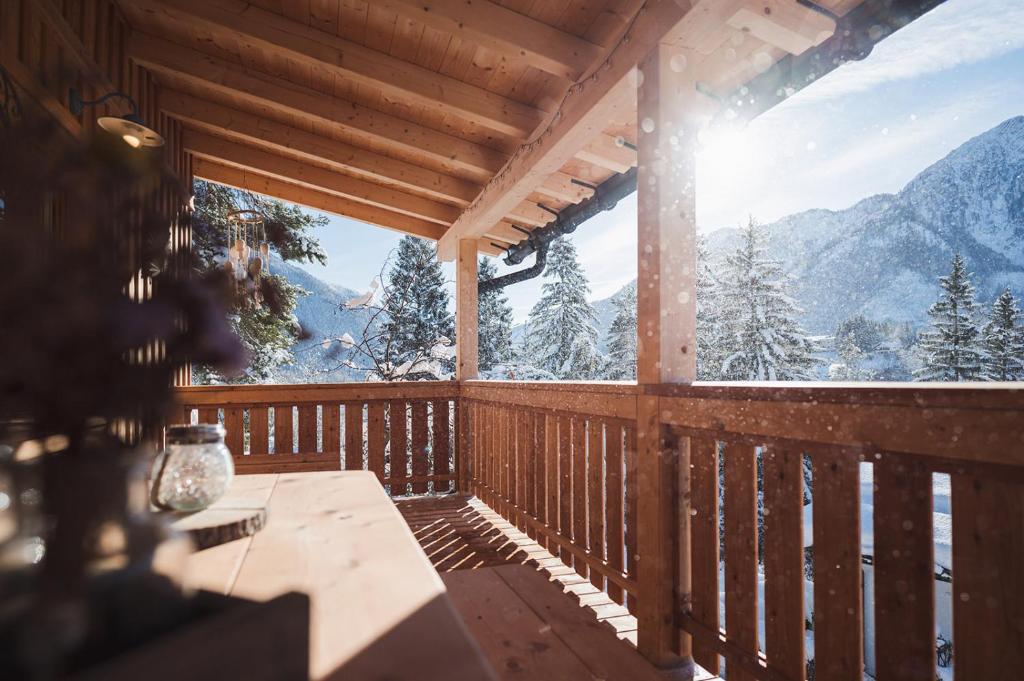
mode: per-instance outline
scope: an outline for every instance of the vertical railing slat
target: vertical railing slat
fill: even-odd
[[[624,482],[623,459],[623,436],[621,424],[610,422],[606,425],[605,446],[605,458],[607,491],[605,501],[606,505],[607,531],[606,553],[609,566],[615,570],[622,572],[625,568],[624,553]],[[624,604],[624,593],[622,587],[609,581],[606,588],[611,599],[620,604]]]
[[[381,483],[385,484],[385,438],[386,434],[385,413],[385,403],[380,401],[373,401],[368,403],[367,430],[367,449],[368,469],[376,474]]]
[[[839,681],[863,681],[863,652],[862,639],[863,625],[859,476],[857,456],[847,452],[812,453],[813,512],[815,677]]]
[[[244,409],[236,406],[231,406],[224,409],[225,444],[234,457],[239,457],[244,456]]]
[[[765,650],[768,666],[784,674],[791,679],[802,679],[805,671],[804,633],[805,629],[803,551],[803,492],[802,453],[791,449],[768,447],[762,455],[764,535],[763,539],[765,584],[764,600],[765,604]]]
[[[428,415],[427,402],[421,400],[413,401],[411,410],[412,420],[411,454],[412,475],[421,477],[429,475],[428,444]],[[428,482],[417,482],[411,484],[412,494],[422,494],[428,492]]]
[[[547,528],[553,531],[558,529],[558,457],[557,453],[558,429],[557,420],[553,417],[546,414],[541,414],[541,433],[544,437],[540,440],[544,459],[544,486],[545,490],[543,502],[544,508],[544,521]],[[550,553],[555,553],[555,545],[546,538],[542,544]]]
[[[391,400],[389,410],[390,448],[390,494],[395,497],[407,494],[408,462],[407,448],[408,442],[407,407],[405,400]]]
[[[572,535],[572,495],[571,422],[569,418],[564,416],[558,416],[558,466],[559,476],[558,529],[563,538],[570,539]],[[572,555],[565,547],[559,546],[559,558],[568,565],[572,565]]]
[[[220,412],[218,408],[203,407],[198,409],[198,423],[203,424],[215,424],[219,422],[218,412]]]
[[[604,424],[600,419],[590,418],[587,425],[587,449],[586,453],[587,471],[587,537],[590,553],[599,560],[605,560],[605,543],[604,539],[605,527],[604,432]],[[603,591],[605,578],[597,570],[591,570],[591,583],[599,589]]]
[[[363,470],[363,429],[364,411],[362,402],[346,402],[344,406],[345,416],[345,447],[342,468],[346,470]]]
[[[521,408],[515,410],[515,470],[513,474],[514,502],[518,511],[515,515],[517,527],[524,533],[528,527],[525,518],[527,512],[526,499],[526,485],[527,481],[526,460],[526,412]]]
[[[691,559],[692,617],[708,631],[716,635],[720,628],[719,613],[719,557],[720,553],[719,512],[718,442],[706,437],[693,437],[691,441],[691,505],[696,513],[691,519],[691,536],[692,544]],[[713,641],[698,633],[693,639],[693,653],[696,662],[712,674],[719,674],[719,655]]]
[[[625,454],[626,464],[625,505],[625,519],[626,571],[631,578],[636,579],[637,571],[638,548],[637,543],[638,513],[637,454],[637,440],[635,426],[625,427],[625,437],[626,449]],[[635,594],[629,594],[627,601],[628,609],[635,614],[637,610],[637,598]]]
[[[324,454],[341,467],[341,439],[340,416],[340,404],[335,402],[325,402],[322,406],[322,427],[321,448]]]
[[[291,405],[275,405],[274,410],[274,453],[281,455],[291,455],[294,451],[293,430],[293,410]]]
[[[249,409],[250,453],[253,455],[267,455],[269,451],[268,407],[253,407]]]
[[[922,465],[900,461],[897,457],[885,456],[873,463],[873,525],[873,548],[875,640],[875,678],[879,681],[931,681],[936,678],[934,547],[932,527],[932,475]]]
[[[450,448],[451,439],[450,432],[450,406],[448,398],[433,401],[432,421],[433,419],[432,448],[433,464],[432,471],[434,475],[458,474],[451,465]],[[434,482],[434,492],[443,492],[449,490],[452,483]]]
[[[523,458],[525,469],[524,494],[524,510],[532,519],[538,519],[537,504],[537,468],[536,421],[535,411],[527,410],[523,412],[523,436],[522,445],[524,449]],[[537,536],[534,526],[528,523],[526,527],[526,533],[529,538],[535,540]]]
[[[953,662],[955,679],[1018,679],[1024,667],[1024,570],[1020,562],[1024,552],[1024,496],[1019,481],[977,476],[966,472],[952,474],[953,586]]]
[[[573,543],[583,549],[587,549],[587,468],[586,449],[587,445],[586,428],[586,418],[581,416],[575,416],[571,419],[572,437],[572,527],[571,536]],[[585,578],[589,576],[589,568],[586,563],[579,559],[574,557],[575,571]]]
[[[312,454],[317,452],[317,404],[300,404],[297,409],[298,417],[298,452],[301,454]]]
[[[758,651],[757,620],[757,473],[754,447],[747,445],[727,444],[724,453],[724,474],[725,486],[724,509],[724,536],[725,558],[724,580],[725,600],[725,627],[728,640],[753,657]],[[746,669],[733,664],[728,671],[730,681],[747,681],[755,679]]]

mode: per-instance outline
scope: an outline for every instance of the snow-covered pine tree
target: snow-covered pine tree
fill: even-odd
[[[605,378],[609,380],[621,380],[630,381],[636,379],[637,339],[637,297],[636,280],[624,287],[613,299],[612,303],[615,313],[608,332]]]
[[[764,230],[752,217],[741,231],[741,244],[733,254],[727,257],[716,285],[716,299],[719,304],[720,330],[713,342],[721,358],[721,379],[726,380],[807,380],[813,378],[813,369],[818,362],[812,355],[813,347],[805,332],[800,328],[796,320],[799,310],[786,293],[784,276],[780,263],[767,257]]]
[[[547,259],[547,264],[543,277],[551,279],[543,284],[541,298],[532,309],[528,320],[526,346],[533,365],[564,379],[586,379],[597,378],[602,363],[597,346],[598,334],[594,325],[596,312],[586,298],[590,291],[588,281],[578,262],[575,246],[565,237],[552,241]]]
[[[1024,328],[1021,324],[1021,313],[1012,292],[1007,286],[994,303],[989,319],[983,330],[983,338],[985,353],[983,364],[983,374],[986,379],[994,381],[1016,381],[1024,379]]]
[[[697,242],[697,274],[696,283],[697,309],[696,313],[697,353],[696,363],[698,380],[706,381],[721,380],[722,355],[719,337],[722,332],[719,308],[718,292],[706,240],[701,236]]]
[[[399,243],[394,263],[389,273],[388,294],[383,301],[386,318],[383,325],[384,338],[390,345],[390,354],[396,364],[428,356],[441,337],[454,341],[454,318],[449,309],[449,296],[440,264],[436,257],[436,248],[430,243],[414,236],[405,236]]]
[[[915,374],[919,380],[932,381],[967,381],[981,378],[983,350],[981,336],[976,320],[977,305],[974,288],[962,256],[958,253],[954,255],[950,275],[939,278],[943,293],[939,300],[930,307],[928,313],[932,320],[930,328],[922,334],[920,346],[923,354],[923,367]]]
[[[490,370],[497,364],[511,362],[513,352],[511,336],[513,320],[513,313],[507,297],[501,288],[478,295],[478,324],[479,366],[481,370]],[[488,258],[480,258],[478,269],[478,281],[490,280],[496,276],[497,268]]]

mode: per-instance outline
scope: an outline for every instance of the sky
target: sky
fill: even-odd
[[[701,135],[697,171],[697,216],[699,232],[735,226],[752,216],[764,223],[810,208],[843,209],[875,193],[896,193],[914,176],[964,142],[1013,116],[1024,114],[1024,0],[950,0],[878,44],[866,60],[845,65],[744,126]],[[636,276],[636,202],[634,194],[580,226],[572,236],[591,287],[591,301],[612,295]],[[306,265],[308,271],[329,282],[364,292],[402,236],[398,233],[329,215],[329,224],[315,233],[328,253],[328,266]],[[543,277],[506,287],[517,323],[524,321],[540,296]],[[454,279],[452,264],[444,264],[448,278]],[[499,273],[522,267],[509,268],[499,261]]]

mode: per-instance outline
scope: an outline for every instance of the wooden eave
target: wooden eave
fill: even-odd
[[[118,0],[133,28],[127,49],[135,63],[151,72],[160,86],[160,110],[184,125],[183,144],[195,160],[196,177],[245,188],[339,215],[439,241],[440,256],[452,259],[458,239],[474,239],[484,253],[498,254],[528,231],[548,224],[558,212],[593,195],[593,187],[637,165],[636,65],[658,43],[672,43],[680,52],[680,78],[701,82],[704,92],[727,94],[784,56],[805,50],[831,36],[835,21],[792,0],[574,0],[539,4],[514,0],[433,0],[428,6],[412,0],[355,3],[327,0],[302,5],[265,0]],[[822,0],[821,6],[841,16],[859,0]],[[709,111],[718,104],[708,96]]]

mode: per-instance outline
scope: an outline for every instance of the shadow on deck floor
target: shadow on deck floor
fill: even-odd
[[[502,679],[663,679],[635,650],[637,621],[626,609],[475,497],[449,495],[395,500],[398,507],[435,568],[439,571],[459,612]],[[699,669],[694,681],[716,678]],[[613,635],[625,642],[617,644]]]

